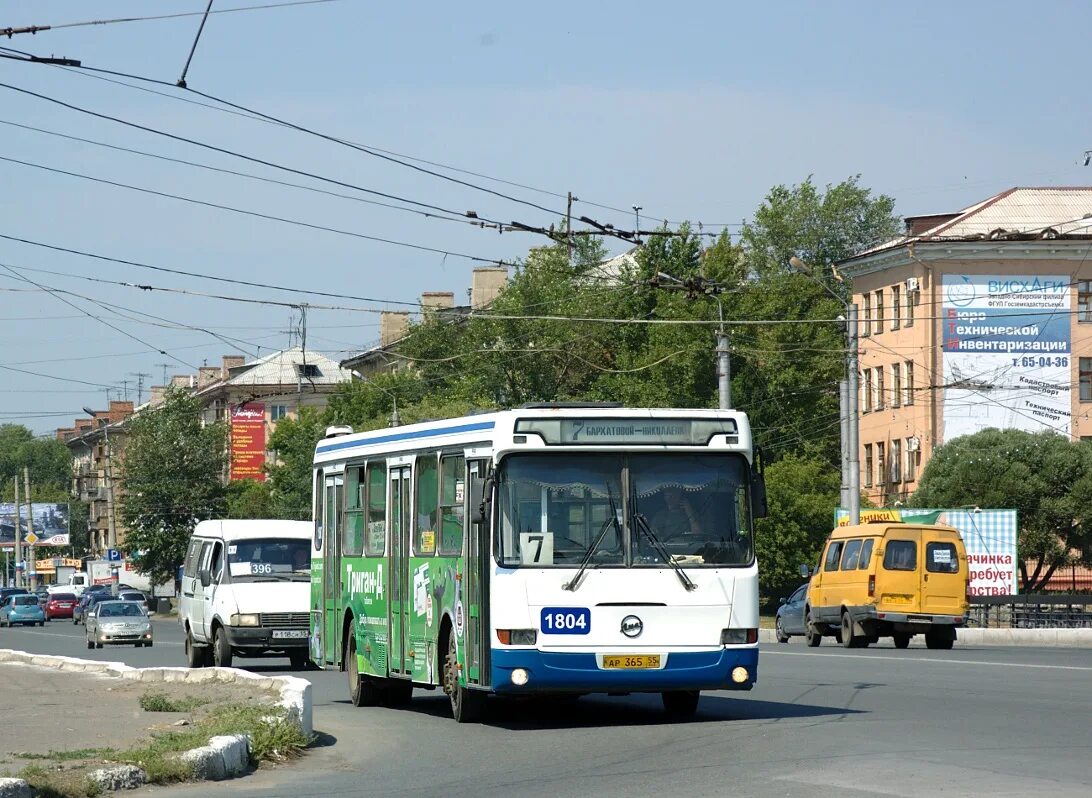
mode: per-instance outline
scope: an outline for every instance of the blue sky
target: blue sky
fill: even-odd
[[[1089,184],[1090,171],[1077,163],[1092,143],[1092,114],[1083,98],[1090,10],[1085,3],[777,3],[383,3],[343,0],[329,4],[211,16],[188,76],[190,86],[355,141],[560,193],[573,190],[581,213],[616,224],[631,225],[633,203],[643,206],[642,216],[738,226],[777,183],[836,182],[859,172],[865,185],[895,197],[900,214],[951,211],[1013,185]],[[0,233],[147,263],[265,282],[411,302],[425,290],[452,290],[464,298],[473,262],[245,217],[0,162]],[[0,81],[97,111],[382,191],[509,221],[548,225],[553,215],[447,183],[311,137],[49,67],[0,61]],[[158,162],[0,124],[0,155],[266,213],[488,258],[516,258],[542,239],[495,232]],[[188,372],[186,367],[82,315],[50,293],[0,291],[0,363],[93,383],[113,384],[135,372]],[[0,46],[81,59],[85,64],[172,81],[178,78],[199,20],[193,18],[62,29],[0,41]],[[110,286],[61,276],[22,272],[43,284],[245,340],[250,355],[286,346],[290,311]],[[287,180],[282,173],[82,115],[0,87],[0,120]],[[102,389],[0,370],[0,415],[44,433],[70,419],[37,415],[105,404]],[[291,295],[153,273],[0,241],[0,264],[282,301]],[[38,0],[0,3],[0,28],[203,9],[201,0],[67,2]],[[216,363],[233,349],[204,332],[153,326],[111,316],[111,322],[190,365]],[[378,337],[375,314],[315,311],[310,314],[310,343],[338,358]],[[469,178],[552,209],[565,208],[559,197]],[[254,0],[217,0],[214,9],[253,4]],[[101,309],[69,293],[67,299],[101,316]],[[0,269],[0,290],[21,286]]]

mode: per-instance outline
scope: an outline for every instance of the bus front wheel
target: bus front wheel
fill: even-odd
[[[374,706],[379,703],[380,693],[374,680],[360,674],[358,664],[355,638],[351,633],[345,642],[345,649],[344,660],[349,683],[349,691],[352,704],[357,707]]]
[[[453,717],[457,723],[470,723],[480,721],[483,712],[485,697],[482,693],[468,689],[459,683],[459,674],[455,634],[453,630],[449,633],[447,654],[444,664],[444,689],[450,699]]]

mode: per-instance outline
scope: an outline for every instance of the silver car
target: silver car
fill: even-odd
[[[144,609],[139,603],[128,601],[103,601],[89,607],[85,619],[87,648],[101,648],[106,644],[132,644],[136,647],[151,647],[153,643],[153,634],[151,621]]]

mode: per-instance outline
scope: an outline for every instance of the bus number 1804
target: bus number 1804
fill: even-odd
[[[541,629],[544,634],[575,634],[579,635],[588,634],[590,630],[590,610],[586,608],[570,608],[544,607],[541,612]]]

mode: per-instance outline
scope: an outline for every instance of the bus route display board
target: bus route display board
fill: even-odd
[[[230,438],[231,442],[230,461],[230,477],[231,481],[242,480],[265,481],[266,475],[264,470],[266,442],[265,421],[265,406],[261,403],[248,403],[243,405],[232,407],[230,417]]]

